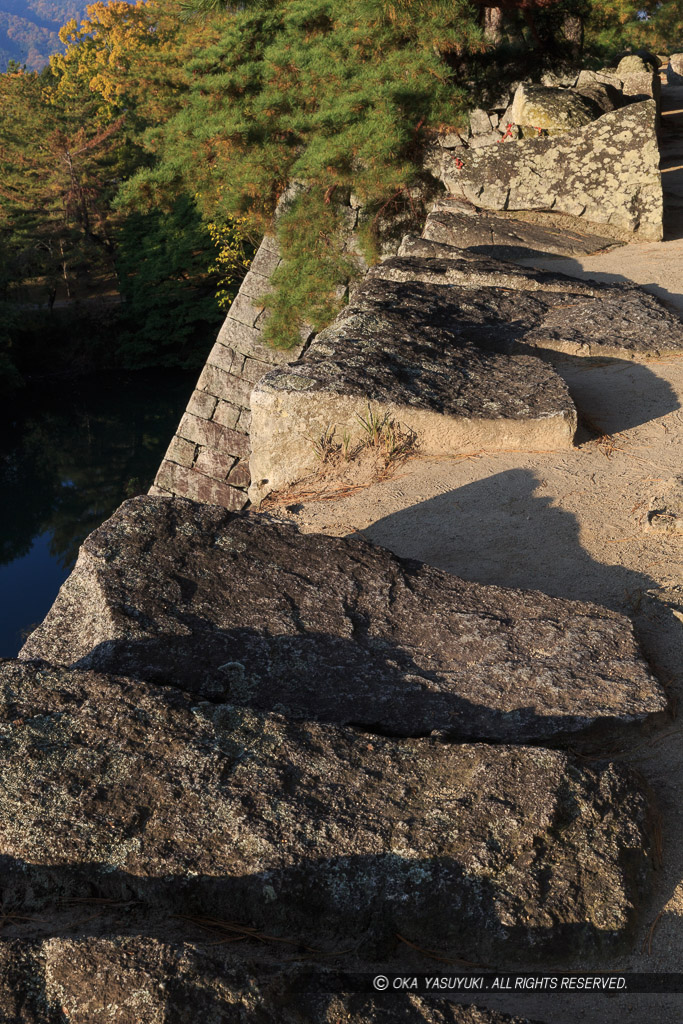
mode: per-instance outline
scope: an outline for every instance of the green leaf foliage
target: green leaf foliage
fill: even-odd
[[[275,347],[288,348],[299,343],[302,329],[309,327],[319,330],[331,321],[337,313],[346,283],[358,274],[358,261],[345,247],[348,235],[342,209],[321,188],[313,188],[298,198],[278,222],[278,236],[287,258],[276,270],[271,280],[273,292],[265,298],[270,315],[266,328],[266,336]]]
[[[410,206],[426,178],[421,169],[423,147],[439,132],[462,126],[470,107],[487,104],[507,84],[551,67],[559,54],[572,55],[564,35],[566,15],[585,19],[587,60],[601,65],[629,45],[659,50],[683,48],[681,0],[538,0],[532,33],[520,12],[508,11],[499,46],[483,39],[481,8],[471,0],[259,0],[226,5],[219,0],[97,1],[80,24],[70,20],[59,35],[65,48],[40,74],[12,64],[0,80],[0,226],[10,278],[4,285],[5,316],[0,335],[0,377],[11,387],[39,348],[27,340],[27,303],[51,310],[120,282],[122,335],[101,347],[99,330],[89,334],[91,349],[115,362],[138,366],[200,363],[221,315],[216,297],[227,305],[238,284],[249,254],[271,227],[278,201],[292,181],[307,187],[275,227],[285,256],[273,280],[266,334],[274,346],[295,345],[304,322],[318,329],[334,318],[347,282],[360,273],[360,262],[348,248],[347,213],[338,200],[354,192],[361,209],[364,258],[376,259],[386,214]],[[74,353],[63,328],[81,313],[76,308],[41,333],[55,352]]]
[[[225,12],[220,38],[185,65],[191,85],[186,106],[165,124],[147,135],[147,144],[156,156],[155,166],[143,169],[122,188],[120,203],[141,208],[171,194],[198,190],[201,211],[206,219],[246,216],[255,235],[266,231],[287,182],[301,178],[311,187],[277,229],[286,262],[277,277],[269,333],[274,344],[290,345],[295,337],[293,314],[317,326],[335,314],[333,294],[342,272],[358,272],[349,260],[342,269],[333,203],[326,209],[323,197],[338,187],[352,187],[369,216],[420,178],[420,149],[433,130],[462,124],[468,96],[454,69],[452,58],[483,46],[474,8],[464,0],[406,0],[392,5],[374,0],[343,4],[335,0],[285,0],[274,4],[252,3],[242,10]]]
[[[213,245],[207,229],[200,219],[194,204],[187,196],[180,196],[169,211],[132,212],[123,222],[117,238],[117,267],[122,295],[125,301],[118,349],[123,364],[128,367],[165,366],[200,366],[205,359],[222,316],[214,297],[216,288],[206,274],[206,268],[213,253]]]

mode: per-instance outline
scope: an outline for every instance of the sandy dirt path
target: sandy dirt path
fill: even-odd
[[[683,491],[677,499],[671,479],[683,474],[683,362],[682,358],[639,365],[621,360],[567,360],[558,364],[578,407],[605,436],[581,439],[572,450],[486,454],[460,458],[409,461],[390,479],[337,498],[292,497],[279,509],[304,531],[344,535],[357,532],[403,556],[414,557],[474,581],[538,589],[554,596],[598,601],[633,616],[641,643],[667,685],[674,705],[683,706],[683,528],[677,533],[674,519],[648,521],[648,513],[663,506],[683,511]],[[649,726],[638,742],[619,743],[607,753],[633,764],[651,785],[662,822],[662,856],[652,896],[644,896],[639,932],[630,953],[607,964],[586,963],[584,968],[638,971],[683,971],[683,716],[670,716]],[[682,170],[663,174],[667,190],[667,242],[631,246],[582,261],[547,260],[547,265],[577,275],[640,282],[683,309],[683,185]],[[490,1005],[525,1013],[549,1024],[682,1024],[683,995],[524,995],[490,999]],[[665,108],[681,112],[666,115],[663,169],[683,164],[683,89],[665,89]],[[425,961],[426,970],[439,968],[433,961]]]

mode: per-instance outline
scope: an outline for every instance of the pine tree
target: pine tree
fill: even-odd
[[[125,305],[121,327],[119,349],[124,365],[134,368],[165,365],[200,366],[205,358],[222,315],[215,297],[215,282],[206,272],[213,253],[212,239],[190,199],[181,196],[168,211],[132,212],[121,224],[117,233],[117,268]]]
[[[305,302],[299,314],[318,326],[334,312],[334,287],[349,269],[336,243],[336,227],[324,228],[318,215],[337,190],[352,188],[371,215],[420,181],[420,149],[430,134],[439,129],[462,124],[468,93],[457,72],[461,55],[485,46],[475,10],[466,0],[402,0],[393,4],[372,0],[358,0],[352,4],[331,0],[281,0],[275,3],[251,3],[239,10],[226,10],[220,22],[221,36],[185,65],[191,86],[186,105],[163,126],[149,133],[146,143],[157,159],[153,167],[140,170],[122,189],[122,202],[144,207],[170,195],[196,189],[205,219],[245,218],[254,237],[266,231],[279,197],[291,180],[304,179],[310,187],[281,232],[286,260],[279,277],[279,306],[306,278],[317,283],[315,302]],[[270,320],[271,341],[287,345],[299,336],[287,302],[287,313]]]
[[[79,102],[55,103],[54,78],[48,68],[39,73],[20,70],[0,76],[0,105],[3,115],[0,125],[0,226],[11,239],[11,248],[23,257],[26,277],[41,277],[53,302],[58,281],[63,281],[69,293],[71,267],[84,260],[105,265],[110,261],[111,248],[107,225],[107,205],[115,191],[116,158],[123,119],[117,118],[104,125],[96,115],[97,103],[91,95],[82,96]]]

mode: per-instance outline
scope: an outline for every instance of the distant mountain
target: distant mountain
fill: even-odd
[[[57,33],[65,22],[72,18],[81,18],[84,14],[87,3],[76,0],[0,0],[0,71],[6,70],[8,61],[15,60],[33,70],[38,70],[46,64],[50,55],[62,49]]]

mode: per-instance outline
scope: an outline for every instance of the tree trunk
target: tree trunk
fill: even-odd
[[[65,254],[63,242],[60,239],[60,250],[62,273],[65,284],[67,298],[71,300],[72,296],[69,277],[67,258]]]
[[[571,45],[575,55],[577,55],[582,51],[583,47],[584,31],[583,20],[578,14],[566,13],[563,20],[562,31],[565,38]]]
[[[503,10],[499,7],[484,7],[484,35],[487,42],[497,45],[502,42],[503,35],[502,31],[503,17]]]

